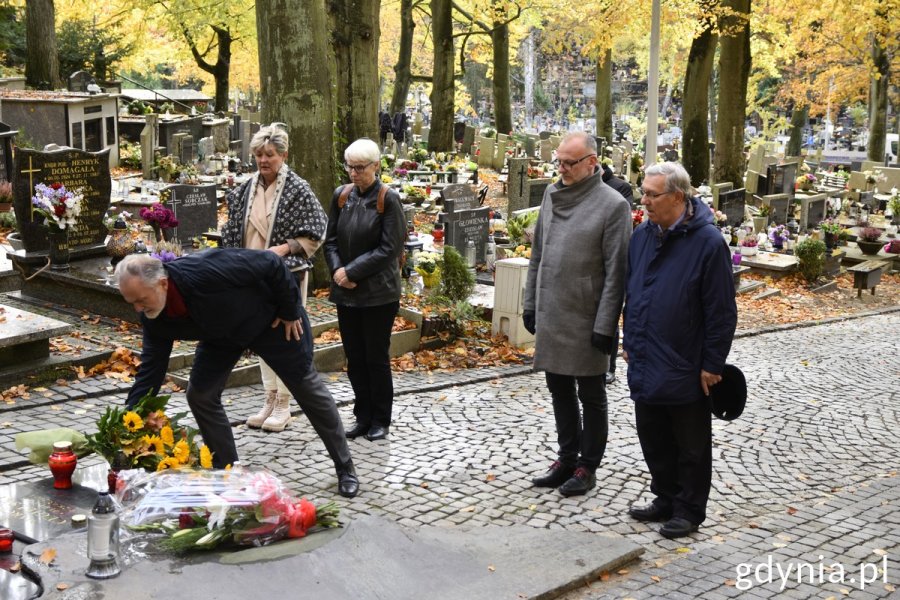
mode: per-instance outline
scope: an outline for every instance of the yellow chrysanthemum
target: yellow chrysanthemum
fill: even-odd
[[[190,457],[190,448],[187,442],[182,439],[176,443],[172,451],[172,457],[176,459],[182,464],[187,463]]]
[[[170,426],[166,425],[161,429],[160,433],[160,437],[162,441],[166,446],[170,447],[174,445],[174,432]]]
[[[208,447],[205,444],[200,447],[200,464],[202,468],[208,469],[212,468],[212,454]]]
[[[159,436],[155,435],[145,435],[143,438],[143,442],[147,444],[152,448],[155,453],[160,455],[164,454],[164,447],[163,442]]]
[[[125,426],[128,430],[133,432],[142,429],[144,425],[142,418],[136,413],[132,411],[128,411],[123,417],[123,422]]]
[[[176,458],[172,457],[167,457],[158,463],[157,471],[161,471],[169,469],[176,470],[180,468],[181,464]]]

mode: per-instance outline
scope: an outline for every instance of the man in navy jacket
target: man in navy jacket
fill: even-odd
[[[631,396],[634,401],[637,431],[651,478],[651,491],[656,497],[649,506],[631,508],[630,514],[641,521],[665,521],[659,532],[668,539],[688,535],[703,522],[711,484],[712,442],[709,388],[719,382],[736,328],[737,316],[730,253],[705,204],[693,196],[689,176],[681,164],[669,162],[650,166],[645,173],[641,201],[650,219],[635,230],[629,248],[623,344]]]
[[[165,264],[147,255],[130,255],[117,265],[115,277],[122,296],[140,313],[144,332],[140,368],[127,400],[128,406],[133,406],[148,392],[157,393],[164,380],[174,340],[198,340],[186,397],[204,440],[213,453],[213,464],[218,469],[234,463],[238,457],[231,426],[221,402],[221,393],[234,366],[245,350],[250,349],[266,361],[286,384],[322,440],[334,463],[339,479],[338,492],[352,498],[358,491],[358,483],[342,423],[333,398],[322,382],[313,364],[312,337],[308,318],[300,303],[300,293],[295,279],[279,257],[268,250],[221,249],[196,253]]]

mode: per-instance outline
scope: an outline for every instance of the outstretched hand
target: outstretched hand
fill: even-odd
[[[294,321],[285,320],[276,317],[271,326],[273,328],[277,328],[280,324],[284,324],[285,330],[285,339],[289,341],[292,339],[300,340],[303,333],[302,324],[301,320],[292,320]]]

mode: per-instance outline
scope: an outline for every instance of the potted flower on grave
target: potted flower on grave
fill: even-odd
[[[13,193],[12,184],[8,181],[0,180],[0,212],[6,212],[12,209]]]
[[[171,234],[171,229],[177,227],[179,223],[173,211],[161,203],[156,203],[149,207],[142,207],[140,210],[140,217],[152,227],[157,241],[168,241]]]
[[[884,243],[879,241],[882,232],[878,229],[870,226],[868,222],[861,222],[859,225],[860,228],[857,237],[857,245],[863,254],[868,255],[877,255],[884,245]]]
[[[757,239],[753,236],[746,236],[740,243],[740,254],[743,256],[755,256],[758,252],[758,244]]]
[[[804,191],[808,191],[812,189],[818,179],[811,173],[806,173],[799,176],[796,180],[796,189]]]
[[[767,228],[771,212],[771,208],[768,204],[764,204],[758,207],[756,216],[752,217],[754,233],[758,233],[765,232],[766,228]]]
[[[68,270],[69,254],[68,236],[71,228],[75,226],[77,218],[81,213],[83,195],[79,192],[68,190],[61,184],[57,182],[48,186],[42,183],[35,185],[35,194],[32,198],[33,210],[44,217],[50,243],[49,258],[52,269],[61,270]]]
[[[819,223],[819,229],[823,232],[825,247],[830,250],[835,248],[838,244],[839,240],[839,235],[841,231],[841,226],[832,219],[827,219]]]
[[[442,256],[434,252],[418,252],[415,257],[415,264],[414,269],[422,278],[425,287],[432,288],[436,287],[440,283]]]
[[[769,230],[768,235],[773,247],[774,248],[779,250],[783,248],[784,242],[790,238],[790,233],[788,229],[785,225],[777,225]]]

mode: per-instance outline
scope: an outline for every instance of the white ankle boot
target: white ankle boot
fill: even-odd
[[[275,389],[270,391],[266,391],[265,403],[261,410],[247,419],[246,424],[252,428],[260,428],[272,413],[276,403],[277,393]]]
[[[290,407],[291,396],[287,394],[278,394],[275,403],[274,408],[269,416],[262,425],[262,430],[277,432],[283,431],[288,425],[291,418]]]

